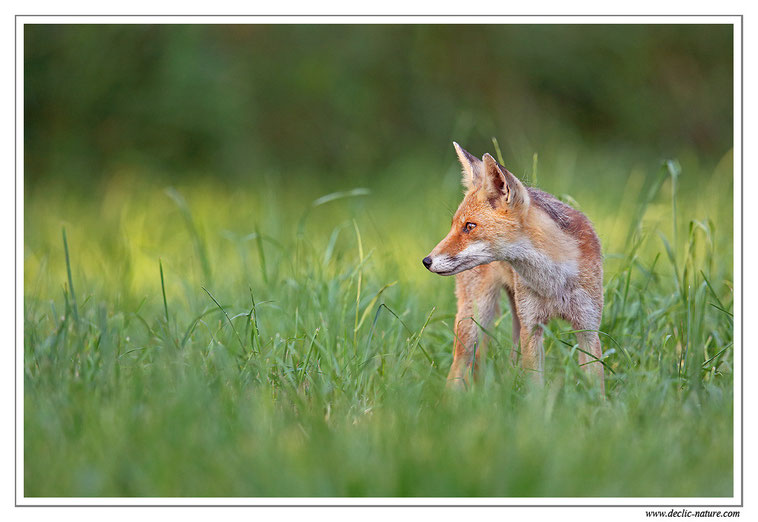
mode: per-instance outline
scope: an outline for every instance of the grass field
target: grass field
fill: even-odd
[[[462,394],[445,394],[445,376],[453,355],[454,280],[427,273],[420,261],[445,233],[462,193],[452,147],[441,148],[440,157],[398,161],[390,170],[370,173],[363,184],[348,187],[260,172],[250,184],[197,179],[170,186],[142,172],[122,171],[91,191],[69,191],[62,182],[38,183],[24,195],[24,494],[28,496],[435,496],[476,497],[731,496],[733,487],[732,152],[709,164],[688,156],[662,163],[657,157],[639,157],[632,163],[608,150],[581,149],[570,143],[504,162],[520,176],[580,207],[595,222],[605,255],[605,308],[602,326],[607,380],[606,400],[584,381],[568,325],[558,321],[548,324],[546,387],[534,390],[509,361],[510,321],[507,305],[495,325],[483,383]]]

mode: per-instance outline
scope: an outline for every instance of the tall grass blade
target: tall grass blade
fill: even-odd
[[[249,321],[251,321],[253,325],[251,332],[251,349],[255,352],[260,353],[261,349],[260,333],[257,318],[256,302],[255,301],[253,292],[251,287],[249,287],[250,294],[252,305],[249,317]],[[257,350],[255,344],[255,343],[257,343]]]
[[[304,235],[305,224],[308,216],[313,209],[330,202],[346,198],[366,196],[372,194],[369,188],[355,188],[350,190],[330,193],[316,199],[311,204],[304,212],[298,222],[297,231],[297,237],[303,237]]]
[[[362,268],[358,271],[357,278],[358,276],[357,284],[354,331],[353,345],[356,346],[358,328],[360,299],[363,269]],[[362,266],[364,259],[364,255],[361,237],[356,221],[354,219],[353,222],[357,240],[359,253],[359,267]]]
[[[165,317],[167,327],[168,329],[170,321],[169,319],[169,315],[165,288],[164,273],[162,266],[162,261],[159,257],[159,265],[161,281],[161,286],[163,301]]]
[[[261,271],[263,278],[264,283],[268,284],[268,279],[267,275],[265,254],[263,246],[262,237],[259,230],[257,223],[255,229],[256,243],[258,251],[260,261],[261,265]]]
[[[398,281],[394,281],[385,285],[379,290],[365,308],[363,313],[356,327],[355,326],[356,331],[360,329],[363,323],[377,301],[385,290],[395,285]]]
[[[243,354],[246,352],[244,344],[241,339],[236,329],[233,324],[231,319],[225,310],[210,292],[207,288],[203,287],[202,288],[222,312],[226,318],[234,333],[240,345]]]
[[[681,166],[677,160],[666,160],[664,163],[666,170],[671,179],[672,187],[671,194],[672,202],[671,200],[672,208],[672,222],[674,254],[676,257],[676,250],[678,243],[677,239],[678,235],[677,207],[676,203],[677,197],[678,179],[681,174]]]
[[[495,149],[496,154],[498,159],[498,161],[501,165],[505,165],[505,163],[503,157],[497,138],[493,136],[491,140]]]
[[[305,359],[301,368],[297,382],[298,387],[301,385],[304,379],[306,370],[309,363],[315,345],[315,341],[318,334],[320,330],[320,327],[317,327],[312,336],[308,351]]]
[[[184,197],[174,187],[169,187],[164,190],[167,195],[176,205],[179,209],[182,215],[199,259],[201,263],[201,267],[206,284],[212,284],[212,275],[207,248],[204,239],[200,234],[196,226],[189,207]]]
[[[71,267],[65,226],[62,229],[62,236],[63,240],[67,273],[69,289],[71,295],[71,299],[70,303],[76,325],[79,321],[78,310],[74,287],[72,277]]]
[[[436,310],[436,307],[433,307],[429,313],[422,327],[418,333],[414,338],[413,345],[409,348],[407,356],[409,359],[416,347],[418,347],[422,352],[431,365],[434,366],[434,361],[428,353],[423,347],[420,343],[421,338],[433,315]],[[405,369],[403,373],[405,373]]]

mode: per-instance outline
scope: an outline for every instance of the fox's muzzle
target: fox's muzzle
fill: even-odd
[[[440,251],[444,252],[446,245],[442,242],[426,257],[422,261],[425,267],[430,271],[439,275],[448,276],[453,275],[480,265],[489,263],[497,259],[486,243],[481,241],[475,241],[470,243],[462,250],[454,254],[440,253]]]
[[[423,265],[431,272],[440,275],[452,275],[457,272],[457,269],[460,264],[455,256],[450,256],[445,254],[439,255],[430,254],[422,260]]]

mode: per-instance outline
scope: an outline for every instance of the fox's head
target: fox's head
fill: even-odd
[[[521,182],[504,167],[498,164],[490,154],[485,154],[480,161],[454,142],[454,146],[463,169],[463,185],[467,190],[463,200],[453,217],[451,230],[423,261],[424,266],[432,272],[442,275],[453,275],[476,266],[507,258],[507,253],[524,235],[523,224],[530,201],[528,191]]]

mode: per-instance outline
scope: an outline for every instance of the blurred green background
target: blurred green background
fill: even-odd
[[[170,180],[190,176],[212,177],[223,182],[254,181],[270,170],[293,181],[318,176],[326,187],[365,182],[403,158],[450,158],[450,140],[455,139],[479,155],[490,149],[490,137],[498,136],[507,162],[528,167],[534,151],[544,152],[549,140],[579,140],[590,146],[613,147],[622,162],[648,155],[664,158],[690,153],[714,163],[732,146],[732,30],[730,25],[446,25],[305,25],[214,25],[27,25],[25,29],[25,177],[27,190],[51,180],[64,180],[68,186],[88,189],[122,169],[135,169]]]
[[[282,244],[318,196],[365,187],[370,196],[349,198],[315,211],[306,237],[325,249],[335,226],[357,218],[369,247],[385,265],[391,259],[397,276],[421,287],[453,284],[429,276],[419,262],[447,232],[449,217],[460,202],[460,172],[451,143],[454,139],[477,156],[494,151],[492,139],[498,139],[506,166],[527,182],[555,194],[586,212],[596,225],[606,256],[606,273],[613,273],[615,256],[627,247],[639,198],[654,184],[662,160],[677,159],[683,172],[676,186],[683,236],[689,219],[714,220],[720,230],[714,240],[724,269],[732,273],[732,28],[726,25],[31,25],[24,27],[24,53],[26,283],[42,280],[55,287],[65,267],[45,261],[60,254],[60,225],[70,224],[73,241],[79,236],[91,267],[80,267],[96,286],[137,296],[153,288],[155,261],[160,258],[183,277],[210,284],[217,262],[236,260],[233,272],[248,281],[258,271],[253,236],[257,230],[268,239],[269,267],[292,261]],[[170,246],[190,245],[178,207],[164,191],[168,186],[178,190],[196,216],[191,228],[201,236],[204,247],[173,252]],[[650,204],[643,228],[654,235],[658,225],[671,229],[671,183],[665,182],[662,196]],[[651,261],[661,246],[640,249],[639,254]],[[342,231],[335,246],[347,246]],[[182,289],[190,302],[196,293]]]
[[[28,25],[24,26],[24,492],[27,496],[730,496],[733,491],[733,128],[732,26],[720,25]],[[509,362],[510,320],[507,305],[495,322],[482,385],[457,398],[443,393],[454,340],[454,280],[426,272],[420,261],[446,233],[461,196],[460,171],[451,142],[456,140],[473,154],[496,153],[495,137],[509,171],[583,210],[593,222],[603,245],[605,305],[602,326],[607,399],[584,381],[568,326],[555,320],[546,332],[547,387],[531,391]]]

